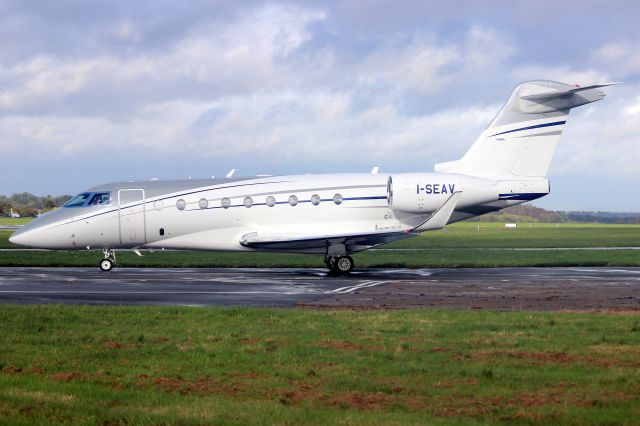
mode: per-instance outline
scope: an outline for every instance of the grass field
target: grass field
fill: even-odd
[[[3,306],[0,312],[0,423],[23,424],[46,423],[119,424],[143,422],[157,424],[244,424],[391,423],[469,424],[480,423],[635,424],[640,414],[640,321],[637,315],[410,310],[406,311],[322,311],[257,309],[107,308],[63,306]]]
[[[491,223],[458,223],[448,227],[448,232],[429,232],[420,237],[397,242],[384,246],[384,250],[363,252],[354,256],[357,267],[479,267],[518,266],[640,266],[640,250],[575,250],[587,247],[640,247],[640,225],[554,224],[520,224],[518,230],[506,230],[503,224]],[[182,252],[157,251],[140,257],[128,251],[119,251],[118,256],[118,266],[211,267],[324,267],[322,258],[318,256],[254,253]],[[6,252],[0,252],[0,266],[96,266],[101,256],[97,251],[57,252]],[[0,248],[16,248],[7,240],[12,231],[0,231]],[[513,248],[535,249],[552,248],[562,250],[506,250]]]
[[[18,218],[0,217],[0,225],[22,225],[27,223],[31,221],[33,219],[31,218]]]

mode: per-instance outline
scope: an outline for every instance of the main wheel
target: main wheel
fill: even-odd
[[[106,258],[101,260],[99,266],[101,270],[106,272],[111,270],[113,267],[113,263],[110,259],[106,259]]]
[[[348,273],[352,271],[354,266],[354,262],[352,258],[349,256],[341,256],[336,260],[335,265],[335,270],[340,273]]]

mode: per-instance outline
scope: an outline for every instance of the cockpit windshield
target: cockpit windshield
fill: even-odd
[[[79,207],[99,205],[106,205],[110,204],[110,192],[86,192],[77,195],[62,206],[65,207]]]

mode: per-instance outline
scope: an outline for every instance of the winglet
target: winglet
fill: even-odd
[[[225,176],[225,178],[232,178],[235,173],[237,169],[233,168],[235,169],[231,169]]]
[[[462,191],[456,191],[430,216],[428,220],[417,226],[411,231],[423,231],[441,229],[446,226],[455,208],[462,193]]]
[[[379,170],[379,166],[375,166],[371,169],[370,173],[373,174],[378,174]]]

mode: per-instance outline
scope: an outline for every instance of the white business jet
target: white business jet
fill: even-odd
[[[161,249],[284,252],[322,255],[329,269],[336,273],[348,273],[354,268],[354,261],[350,255],[393,241],[416,236],[425,231],[442,229],[448,224],[539,198],[549,194],[550,186],[545,176],[571,109],[603,99],[605,94],[600,88],[614,83],[582,87],[542,80],[526,82],[517,86],[500,112],[460,160],[435,165],[435,172],[380,174],[377,169],[368,174],[337,174],[235,178],[232,173],[221,179],[113,183],[92,188],[74,197],[58,210],[43,215],[13,234],[9,241],[22,246],[51,249],[101,249],[105,255],[99,264],[102,270],[110,271],[115,263],[114,249]]]

